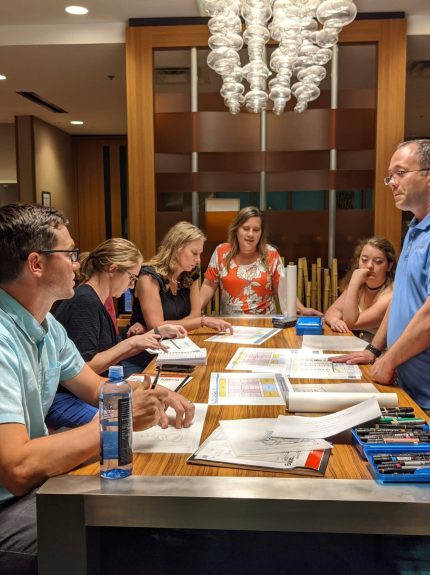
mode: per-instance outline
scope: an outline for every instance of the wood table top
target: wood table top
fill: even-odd
[[[158,453],[134,453],[133,474],[144,476],[202,476],[247,477],[299,477],[300,474],[287,474],[283,472],[249,470],[199,465],[192,465],[187,463],[188,454]],[[239,346],[235,344],[207,342],[206,339],[214,335],[213,331],[205,327],[189,333],[191,338],[198,346],[207,348],[208,355],[207,366],[197,366],[192,375],[193,379],[181,391],[186,398],[196,403],[206,403],[208,399],[209,382],[211,372],[225,372],[225,367]],[[368,466],[360,457],[355,448],[350,444],[337,444],[333,445],[325,475],[327,479],[356,479],[368,480],[372,479]],[[202,435],[202,442],[216,429],[219,419],[262,418],[273,418],[286,413],[285,406],[221,406],[209,405]],[[281,331],[258,347],[300,348],[302,338],[297,336],[293,327]],[[399,398],[399,406],[414,406],[416,415],[427,419],[426,415],[402,389],[392,386],[375,385],[382,392],[396,392]],[[234,318],[230,320],[233,325],[254,325],[272,327],[271,318]],[[73,475],[99,475],[99,463],[92,463],[69,472]],[[361,365],[362,382],[373,382],[370,372],[370,365]],[[317,380],[293,379],[291,383],[327,383],[327,380]],[[335,335],[326,325],[325,334]],[[153,374],[154,368],[151,363],[147,371]]]

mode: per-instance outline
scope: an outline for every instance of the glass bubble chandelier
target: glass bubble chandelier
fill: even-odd
[[[203,0],[203,5],[210,17],[208,24],[211,35],[208,42],[210,50],[207,60],[208,65],[222,77],[221,96],[232,114],[237,114],[244,104],[249,112],[259,113],[267,108],[269,98],[273,103],[273,112],[278,115],[283,112],[286,104],[293,96],[296,101],[294,111],[303,112],[311,101],[317,99],[320,94],[319,85],[326,75],[325,66],[332,58],[332,47],[337,43],[339,34],[344,26],[352,22],[358,12],[353,0]],[[278,44],[271,55],[269,65],[267,65],[266,46],[271,37]],[[249,61],[242,67],[239,52],[245,43]],[[245,93],[244,79],[249,85],[249,90]],[[243,35],[241,17],[244,22]]]

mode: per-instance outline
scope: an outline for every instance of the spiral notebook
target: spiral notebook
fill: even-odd
[[[207,359],[207,352],[206,348],[199,348],[198,350],[186,352],[162,352],[158,353],[156,361],[156,366],[171,365],[187,365],[191,366],[206,365]]]

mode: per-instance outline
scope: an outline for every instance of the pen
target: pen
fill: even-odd
[[[181,388],[185,386],[188,381],[190,377],[189,375],[188,375],[183,378],[183,379],[179,384],[175,391],[178,392]]]
[[[152,382],[150,389],[152,390],[155,389],[156,386],[159,378],[160,376],[161,370],[161,366],[158,366],[156,367],[157,371],[156,375],[153,381]]]

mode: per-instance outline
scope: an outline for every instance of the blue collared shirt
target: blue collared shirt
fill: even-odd
[[[44,420],[55,394],[60,380],[68,380],[78,375],[84,365],[84,361],[73,343],[67,336],[65,328],[49,313],[41,325],[29,312],[4,290],[0,289],[0,423],[17,423],[24,424],[31,439],[46,435],[47,429]],[[0,485],[0,503],[12,496],[4,487]]]
[[[426,301],[430,294],[430,213],[420,223],[415,217],[412,221],[406,236],[396,272],[393,294],[388,324],[387,340],[388,346],[392,345],[402,334],[413,317]],[[425,409],[430,409],[430,348],[411,358],[397,368],[397,376],[398,384],[407,391],[420,406]]]

